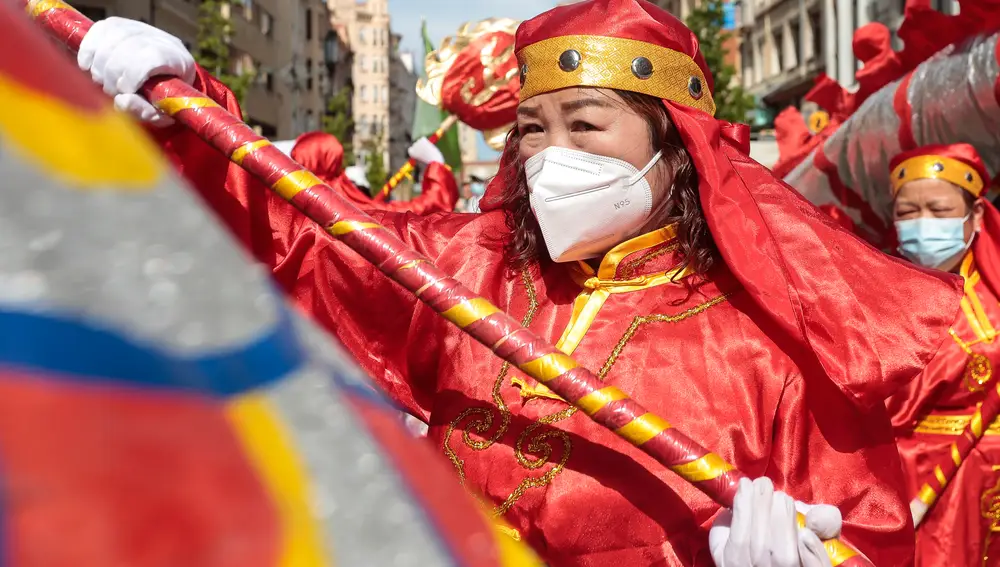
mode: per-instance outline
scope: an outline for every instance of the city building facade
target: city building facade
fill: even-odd
[[[853,54],[853,37],[855,30],[871,22],[878,22],[887,26],[894,35],[894,48],[899,49],[903,47],[895,34],[902,20],[905,2],[901,0],[740,0],[738,21],[742,40],[741,51],[743,85],[757,98],[758,108],[756,126],[766,128],[772,126],[774,116],[787,106],[796,106],[807,116],[816,106],[802,100],[820,73],[824,73],[847,87],[855,85],[855,73],[859,65]],[[953,14],[958,12],[957,0],[931,0],[931,6],[936,10]]]
[[[356,158],[361,166],[368,162],[368,147],[373,140],[377,151],[382,152],[384,163],[389,165],[390,83],[390,57],[392,41],[389,23],[388,0],[327,0],[331,25],[335,28],[342,26],[346,31],[353,54],[353,100],[352,105],[355,128],[353,144]]]

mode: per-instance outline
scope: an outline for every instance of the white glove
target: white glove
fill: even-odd
[[[732,510],[725,510],[714,522],[709,534],[709,547],[716,567],[831,567],[831,563],[820,540],[838,537],[842,526],[842,515],[836,507],[825,505],[810,506],[796,501],[786,494],[775,490],[772,481],[764,477],[753,480],[741,479]],[[795,510],[806,515],[806,528],[797,528]]]
[[[179,39],[161,30],[141,22],[117,17],[112,17],[95,23],[83,39],[78,54],[78,64],[81,70],[90,72],[93,79],[109,95],[114,97],[115,107],[157,127],[165,127],[173,123],[173,119],[163,114],[136,92],[149,78],[159,75],[172,75],[180,78],[189,84],[193,83],[196,75],[195,61]]]
[[[422,137],[409,147],[408,151],[408,155],[414,159],[425,164],[436,163],[444,163],[444,158],[442,153],[438,147],[429,141],[426,137]]]

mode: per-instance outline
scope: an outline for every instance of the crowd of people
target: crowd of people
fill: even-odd
[[[96,23],[82,43],[78,63],[125,109],[154,129],[156,141],[227,227],[304,313],[332,333],[450,464],[456,481],[552,566],[714,565],[721,567],[820,567],[837,565],[822,543],[838,536],[876,566],[1000,565],[1000,447],[993,423],[981,423],[971,453],[959,455],[958,442],[998,384],[992,367],[1000,352],[995,323],[1000,314],[1000,214],[987,198],[992,178],[976,148],[960,140],[901,152],[891,162],[887,187],[898,250],[879,251],[818,210],[749,155],[747,127],[714,119],[713,80],[693,33],[672,15],[645,0],[589,0],[551,9],[521,24],[516,37],[521,99],[495,178],[459,183],[434,145],[422,138],[409,151],[423,166],[420,195],[409,201],[376,202],[345,173],[341,142],[327,133],[305,133],[286,149],[290,156],[444,270],[614,385],[744,472],[732,508],[727,510],[516,368],[498,359],[211,148],[122,85],[157,73],[178,76],[235,114],[240,112],[226,86],[199,67],[178,40],[144,23],[112,18]],[[947,460],[958,468],[954,479],[942,479]]]

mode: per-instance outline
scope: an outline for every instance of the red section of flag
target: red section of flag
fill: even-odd
[[[61,55],[45,37],[32,27],[32,22],[8,3],[0,3],[0,28],[4,29],[0,36],[0,67],[3,75],[37,91],[54,97],[81,110],[95,111],[108,107],[109,101],[96,90],[83,72],[64,72],[67,67],[67,59],[72,59],[75,68],[75,56],[67,53],[64,60]]]
[[[279,552],[281,527],[275,510],[217,402],[191,395],[78,385],[7,370],[0,372],[0,472],[5,538],[10,543],[6,559],[18,567],[105,567],[115,565],[142,567],[274,567]]]

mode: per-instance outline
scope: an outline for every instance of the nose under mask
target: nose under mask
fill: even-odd
[[[559,147],[549,147],[529,159],[525,165],[531,207],[539,223],[550,257],[558,263],[599,257],[619,243],[635,236],[656,212],[652,207],[653,194],[645,175],[661,158],[663,152],[657,152],[642,170],[622,160]],[[664,197],[662,206],[668,201]]]

